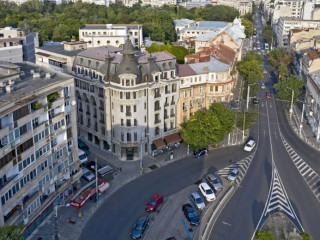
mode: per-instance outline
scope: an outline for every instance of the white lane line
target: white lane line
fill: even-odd
[[[311,171],[312,172],[313,171],[310,167],[306,172],[301,175],[304,176]]]
[[[226,225],[231,226],[231,224],[223,221],[222,223]]]
[[[299,167],[299,171],[301,174],[303,170],[309,167],[307,164],[303,164],[306,166],[304,166],[300,168]]]

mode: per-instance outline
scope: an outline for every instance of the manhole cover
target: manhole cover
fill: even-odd
[[[153,170],[159,167],[156,165],[152,165],[148,167],[152,170]]]

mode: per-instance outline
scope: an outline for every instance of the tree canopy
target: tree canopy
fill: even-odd
[[[292,63],[293,59],[293,56],[291,52],[287,52],[285,49],[281,48],[277,48],[270,52],[269,61],[272,67],[274,67],[278,73],[280,78],[283,76],[287,76],[288,74],[288,66]]]
[[[186,143],[194,150],[200,149],[214,143],[218,143],[222,141],[225,134],[231,132],[234,128],[235,118],[235,114],[229,108],[222,104],[216,103],[213,103],[208,110],[204,110],[198,111],[186,122],[182,124],[181,132]]]
[[[293,102],[295,104],[299,96],[300,92],[304,85],[304,81],[293,75],[290,76],[281,78],[278,82],[279,83],[274,84],[274,87],[277,92],[277,95],[279,98],[289,102],[291,102],[292,96],[292,90],[294,91],[294,95]]]
[[[313,238],[308,234],[304,232],[303,232],[299,234],[301,235],[299,236],[301,236],[303,240],[313,240]]]
[[[252,33],[253,35],[254,28],[253,17],[252,13],[249,13],[245,14],[245,15],[241,17],[242,21],[242,25],[245,26],[245,31],[246,37],[249,37]]]
[[[117,2],[109,7],[80,2],[56,5],[47,1],[42,2],[38,0],[29,0],[19,6],[12,2],[0,1],[0,27],[10,26],[15,27],[27,27],[36,32],[39,32],[41,42],[50,40],[57,41],[65,40],[69,41],[74,35],[77,40],[78,36],[79,27],[84,24],[129,24],[138,23],[143,24],[143,36],[150,36],[154,41],[168,42],[172,42],[176,40],[176,36],[173,21],[175,19],[188,18],[194,20],[219,21],[225,21],[229,22],[233,21],[235,17],[239,16],[239,12],[234,8],[220,5],[214,6],[208,6],[201,8],[186,9],[182,7],[169,6],[167,5],[160,7],[143,6],[136,4],[130,8],[126,7],[119,2]]]
[[[13,225],[4,226],[0,227],[0,239],[3,240],[23,240],[24,238],[21,234],[22,228],[23,230],[23,225],[19,225],[11,224]]]
[[[272,43],[273,35],[272,27],[270,25],[266,25],[265,27],[264,25],[263,32],[263,38],[266,39],[269,44],[271,44]]]

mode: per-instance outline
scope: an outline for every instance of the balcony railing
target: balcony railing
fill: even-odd
[[[162,96],[161,95],[160,93],[155,93],[154,98],[158,98]]]
[[[161,107],[159,106],[155,106],[155,111],[157,111],[161,110]]]
[[[161,123],[161,120],[160,119],[156,119],[155,122],[155,124],[157,124]]]

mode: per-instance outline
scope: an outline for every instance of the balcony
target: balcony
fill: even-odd
[[[154,98],[160,98],[161,96],[161,94],[159,93],[155,93]]]
[[[169,103],[167,102],[166,101],[164,105],[165,107],[169,106]]]
[[[154,123],[157,124],[161,123],[161,120],[160,119],[156,119]]]
[[[176,90],[178,89],[174,88],[172,89],[172,93],[174,93],[178,91]]]
[[[161,110],[161,107],[159,106],[155,106],[155,111],[157,111]]]
[[[172,100],[171,105],[175,105],[176,104],[174,100],[173,102]]]
[[[81,108],[79,108],[79,112],[83,112],[83,109]]]
[[[100,105],[99,109],[100,111],[104,111],[104,107],[101,107]]]
[[[92,116],[95,118],[97,118],[97,115],[95,114]]]
[[[86,111],[86,115],[90,115],[90,111]]]
[[[168,119],[169,117],[170,116],[166,115],[165,114],[164,119]]]
[[[104,120],[100,120],[99,123],[104,124],[105,124],[105,121]]]

